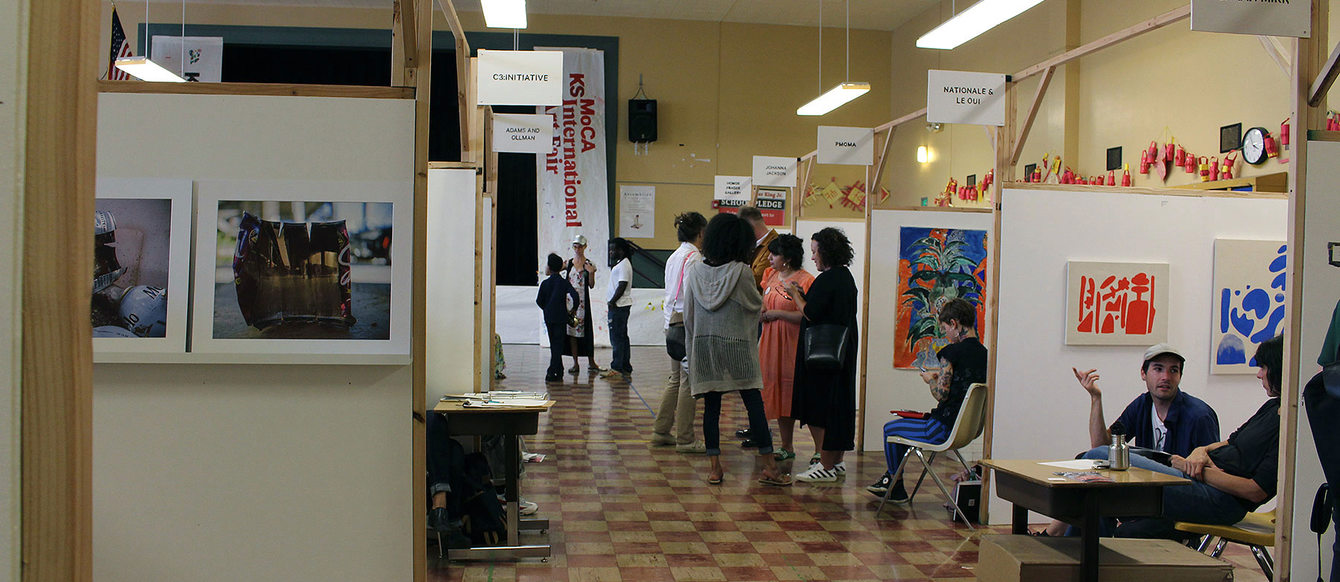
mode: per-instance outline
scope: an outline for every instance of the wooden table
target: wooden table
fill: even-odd
[[[1040,464],[1048,461],[1026,460],[983,460],[982,464],[995,471],[997,495],[1013,503],[1012,534],[1027,534],[1027,512],[1031,510],[1067,522],[1082,529],[1081,581],[1096,582],[1098,578],[1098,559],[1100,520],[1104,517],[1155,517],[1162,514],[1162,496],[1164,487],[1190,484],[1187,479],[1134,467],[1123,471],[1093,470],[1098,473],[1113,478],[1112,482],[1084,482],[1071,480],[1056,474],[1075,470]]]
[[[538,416],[553,406],[553,400],[538,406],[464,406],[462,401],[441,401],[431,411],[446,415],[448,432],[453,435],[486,436],[504,436],[507,463],[504,471],[506,488],[505,499],[507,540],[506,545],[447,550],[448,559],[465,560],[491,560],[536,557],[547,559],[551,554],[551,545],[521,545],[519,538],[520,530],[548,532],[550,522],[546,519],[520,519],[518,478],[521,455],[518,438],[524,435],[535,435],[538,431]]]

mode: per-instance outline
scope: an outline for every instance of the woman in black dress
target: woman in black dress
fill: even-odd
[[[796,480],[808,482],[833,482],[845,474],[844,453],[855,448],[855,432],[857,341],[857,286],[848,267],[854,254],[849,240],[842,231],[828,226],[811,237],[811,253],[819,273],[807,293],[794,283],[788,286],[788,290],[803,314],[798,345],[794,379],[792,416],[802,424],[809,426],[818,453],[808,470],[795,476]],[[821,371],[808,369],[805,362],[804,341],[808,328],[821,324],[835,324],[847,327],[847,353],[840,369]]]

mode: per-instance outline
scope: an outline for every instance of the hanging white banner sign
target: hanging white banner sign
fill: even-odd
[[[874,162],[874,129],[830,126],[818,126],[817,162],[825,164],[870,165]]]
[[[795,157],[753,156],[753,164],[752,179],[755,186],[795,187],[797,162]]]
[[[553,116],[540,114],[494,114],[492,148],[496,152],[548,154],[552,149]]]
[[[477,70],[477,105],[561,105],[563,97],[563,53],[558,51],[497,51],[480,49],[478,53]]]
[[[1003,126],[1005,119],[1005,92],[1007,76],[1003,74],[937,70],[928,70],[927,122]]]
[[[739,208],[750,203],[751,195],[751,178],[747,176],[720,176],[715,176],[714,205],[720,212],[738,212]]]
[[[573,257],[572,242],[578,234],[585,236],[588,242],[585,256],[598,266],[590,297],[602,297],[607,283],[607,241],[610,237],[608,173],[606,158],[606,117],[604,53],[599,50],[580,48],[554,48],[562,58],[563,95],[561,105],[537,107],[537,112],[552,118],[553,128],[549,148],[544,155],[536,155],[537,189],[537,255],[541,258],[554,251],[567,258]],[[591,322],[595,345],[609,345],[605,301],[588,301],[584,292],[580,307],[581,320]],[[575,338],[578,332],[569,330]]]
[[[152,39],[151,59],[157,64],[191,82],[221,82],[221,73],[223,54],[223,37],[186,37],[154,35]]]
[[[1311,2],[1304,0],[1191,0],[1191,30],[1197,31],[1293,37],[1311,37]]]

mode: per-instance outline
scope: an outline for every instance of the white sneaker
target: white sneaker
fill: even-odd
[[[521,516],[528,516],[537,513],[538,509],[538,504],[521,498],[518,503],[518,514]]]
[[[844,461],[836,464],[832,470],[836,475],[845,477],[847,469]],[[809,465],[810,470],[816,467],[822,467],[821,463],[815,463]]]
[[[836,482],[838,479],[838,473],[834,470],[824,469],[820,463],[812,466],[806,471],[794,476],[794,480],[812,483],[819,483]]]
[[[676,445],[676,452],[683,454],[706,454],[706,449],[705,444],[700,441],[697,441],[692,443]]]

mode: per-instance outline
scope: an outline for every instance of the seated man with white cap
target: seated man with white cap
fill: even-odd
[[[1180,385],[1185,358],[1178,349],[1166,343],[1161,343],[1146,349],[1140,374],[1148,390],[1135,398],[1124,410],[1117,421],[1124,427],[1128,442],[1136,446],[1165,452],[1171,455],[1188,456],[1195,448],[1220,441],[1220,428],[1216,412],[1202,400],[1182,391]],[[1071,368],[1079,383],[1090,395],[1089,431],[1092,449],[1085,458],[1107,458],[1107,447],[1111,441],[1111,433],[1104,420],[1101,391],[1096,384],[1100,376],[1095,368],[1085,371]]]
[[[1182,391],[1180,385],[1185,358],[1178,349],[1165,342],[1150,347],[1144,353],[1141,375],[1147,390],[1135,398],[1124,410],[1117,421],[1123,428],[1128,440],[1133,446],[1165,452],[1169,455],[1188,457],[1196,448],[1219,442],[1220,430],[1216,412],[1204,401]],[[1096,369],[1084,371],[1072,368],[1077,380],[1090,396],[1089,430],[1092,448],[1081,456],[1087,459],[1107,459],[1111,433],[1104,419],[1102,393],[1097,384],[1100,377]],[[1061,535],[1066,529],[1065,523],[1056,521],[1038,535]]]

